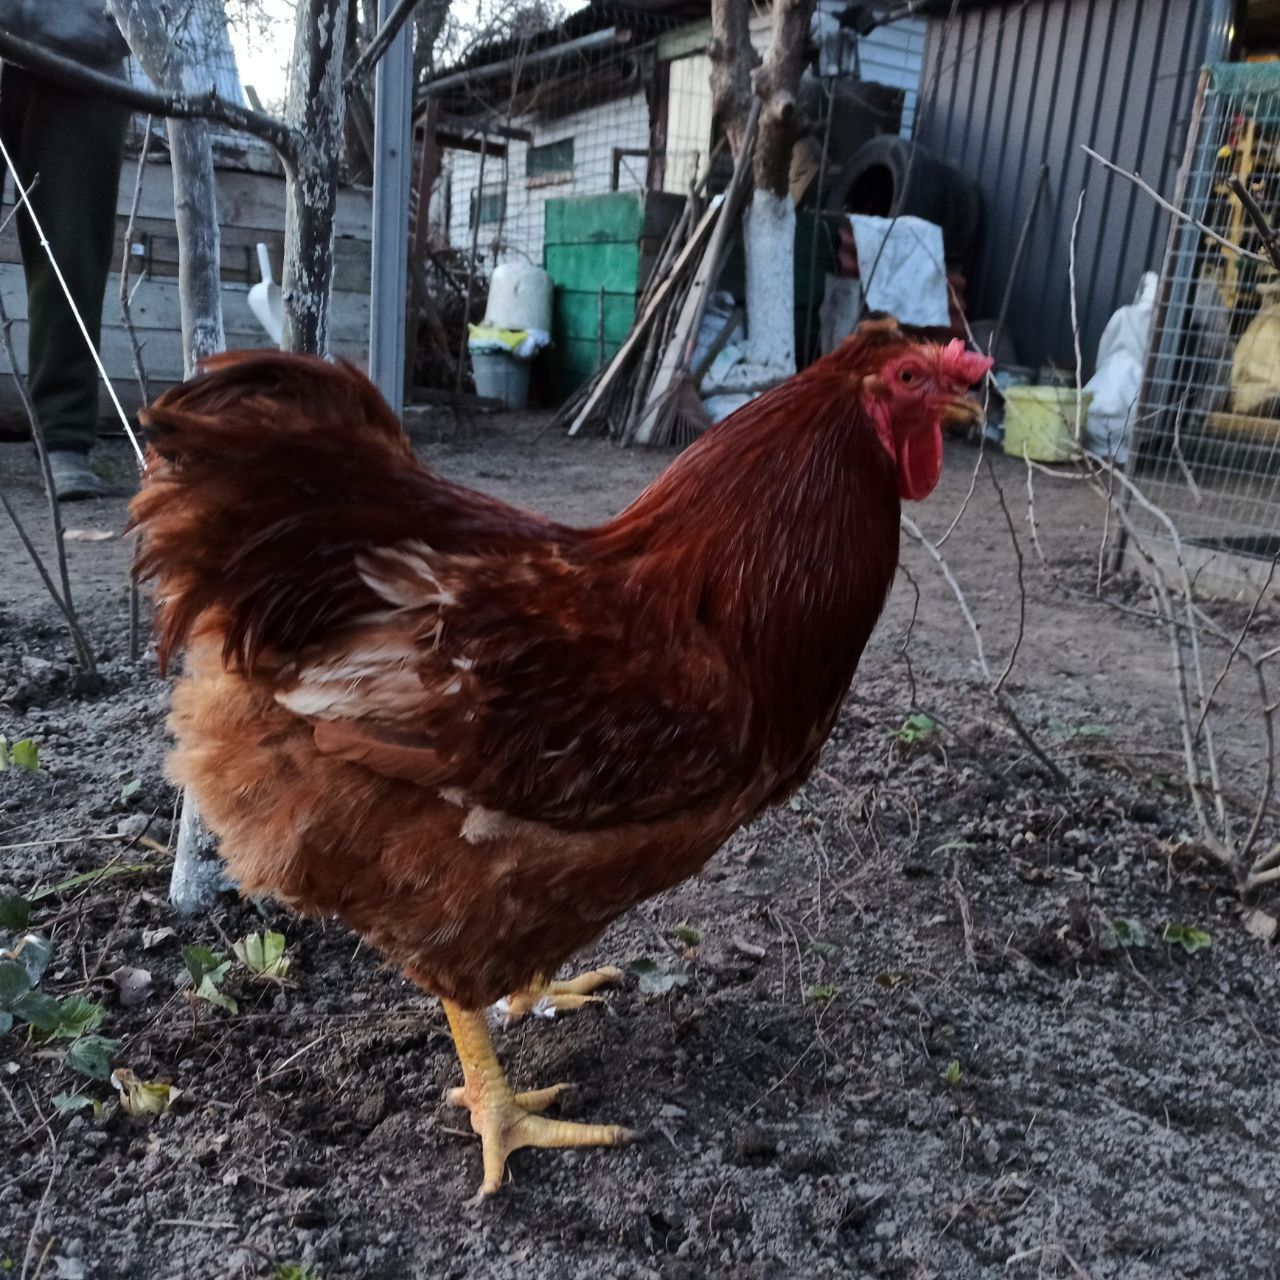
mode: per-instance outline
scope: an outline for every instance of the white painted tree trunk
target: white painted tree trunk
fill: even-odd
[[[179,259],[179,288],[185,376],[191,377],[201,359],[226,349],[220,290],[220,239],[210,125],[204,120],[170,120],[167,125],[170,143]],[[208,79],[206,49],[199,48],[192,32],[206,27],[190,24],[176,38],[169,30],[169,7],[161,0],[110,0],[110,7],[137,60],[155,87],[163,92],[198,91]],[[184,915],[208,909],[228,882],[212,836],[203,828],[191,791],[184,791],[170,890],[171,903]]]
[[[731,385],[745,389],[791,376],[796,372],[794,271],[796,210],[789,194],[780,195],[757,186],[747,212],[744,229],[746,264],[747,343],[745,360],[732,370]]]

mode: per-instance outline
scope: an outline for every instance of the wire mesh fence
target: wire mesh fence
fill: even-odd
[[[1243,590],[1266,575],[1280,548],[1280,280],[1263,251],[1262,239],[1230,185],[1236,178],[1250,191],[1269,220],[1280,222],[1280,63],[1213,65],[1204,75],[1176,203],[1199,225],[1179,221],[1170,235],[1145,382],[1135,426],[1135,450],[1131,468],[1149,497],[1174,519],[1200,585],[1216,592]]]
[[[556,287],[555,361],[559,376],[549,395],[554,400],[603,365],[623,340],[666,233],[695,189],[701,200],[723,189],[733,169],[729,149],[715,146],[708,21],[696,7],[649,12],[598,6],[571,15],[552,28],[505,36],[474,51],[429,87],[418,109],[414,218],[427,211],[423,233],[414,237],[423,259],[420,275],[438,299],[477,297],[479,311],[438,306],[441,322],[420,342],[417,370],[422,386],[444,385],[447,364],[465,365],[458,315],[478,322],[484,309],[484,285],[500,263],[525,263],[550,270]],[[887,128],[909,127],[924,46],[924,21],[899,23],[863,37],[841,28],[832,15],[807,120],[816,141],[822,141],[832,84],[841,78],[873,82],[892,100]],[[627,245],[617,228],[597,224],[590,238],[618,246],[590,254],[557,252],[556,208],[568,200],[612,194],[639,197],[638,243]],[[750,28],[753,42],[762,53],[770,41],[769,14],[763,12]]]

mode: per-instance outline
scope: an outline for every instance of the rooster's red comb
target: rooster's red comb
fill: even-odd
[[[962,340],[954,339],[941,350],[939,357],[940,370],[944,375],[967,387],[980,382],[995,364],[993,358],[968,350]]]

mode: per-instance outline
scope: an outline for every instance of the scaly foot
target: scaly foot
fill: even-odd
[[[540,1114],[573,1086],[562,1084],[518,1094],[512,1091],[496,1058],[482,1014],[467,1011],[448,1001],[442,1001],[463,1069],[465,1085],[449,1092],[448,1101],[470,1110],[472,1128],[481,1137],[484,1175],[477,1199],[483,1199],[501,1189],[507,1157],[523,1147],[556,1148],[626,1145],[634,1135],[621,1126],[584,1124],[548,1119]]]
[[[514,993],[499,1003],[498,1009],[505,1014],[508,1024],[518,1022],[530,1013],[552,1018],[558,1013],[574,1012],[590,1003],[599,1002],[602,997],[592,994],[601,987],[616,985],[623,977],[622,970],[614,966],[605,966],[579,975],[572,979],[536,984],[525,991]]]

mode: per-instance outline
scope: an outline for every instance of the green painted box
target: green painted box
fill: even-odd
[[[552,328],[554,380],[557,395],[567,397],[617,351],[631,329],[638,299],[654,263],[664,237],[684,206],[683,195],[635,191],[547,200],[544,213],[544,266],[555,285]]]

